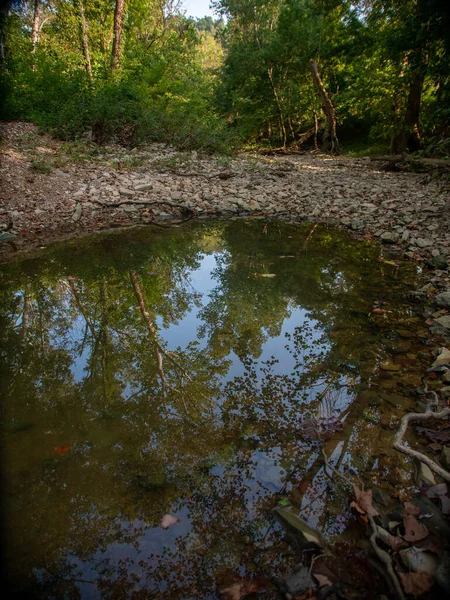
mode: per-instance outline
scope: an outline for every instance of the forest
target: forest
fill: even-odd
[[[231,153],[239,149],[320,149],[332,152],[396,153],[419,152],[424,156],[447,157],[450,151],[450,14],[443,0],[212,0],[216,18],[189,18],[181,0],[12,0],[2,8],[0,36],[0,119],[31,121],[63,140],[84,139],[102,143],[112,140],[131,147],[151,142],[166,142],[182,150],[199,150],[206,153]]]

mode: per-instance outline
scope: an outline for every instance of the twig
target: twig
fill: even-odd
[[[329,461],[324,449],[322,447],[322,452],[324,459],[325,465],[346,484],[353,488],[354,484],[349,478],[348,478],[338,471]],[[364,489],[364,486],[361,480],[358,477],[358,481],[360,482],[362,489]]]
[[[388,553],[379,547],[376,541],[377,537],[379,537],[378,527],[376,524],[371,514],[367,514],[370,524],[372,528],[372,533],[370,537],[370,541],[374,551],[377,556],[380,560],[385,566],[390,577],[398,597],[400,600],[404,600],[404,594],[397,576],[394,571],[392,564],[392,561]]]
[[[403,440],[410,422],[421,421],[425,421],[433,419],[443,419],[450,416],[450,408],[446,408],[439,412],[434,412],[429,409],[423,413],[409,413],[402,418],[399,429],[395,436],[393,444],[394,449],[395,449],[417,459],[425,464],[433,471],[445,480],[445,481],[450,482],[450,473],[441,467],[434,461],[425,455],[417,451],[411,449],[404,444]]]

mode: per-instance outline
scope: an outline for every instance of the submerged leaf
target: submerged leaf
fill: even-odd
[[[356,503],[362,511],[364,513],[370,514],[371,516],[375,517],[379,515],[378,511],[372,506],[372,491],[370,490],[366,491],[362,491],[355,485],[353,486],[355,495]]]
[[[428,529],[413,516],[409,514],[404,520],[405,534],[403,535],[404,539],[411,543],[419,541],[427,537],[429,532],[428,533]]]
[[[70,451],[71,447],[70,445],[66,445],[64,446],[59,446],[54,448],[55,453],[61,456],[63,456]]]
[[[398,573],[400,580],[406,594],[411,595],[418,597],[429,591],[433,585],[434,581],[432,577],[425,573],[418,573],[411,572],[407,573]]]
[[[270,581],[268,578],[262,576],[256,578],[253,580],[243,580],[221,588],[220,593],[224,600],[240,600],[247,595],[267,591]]]

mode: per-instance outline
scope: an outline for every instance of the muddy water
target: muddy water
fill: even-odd
[[[372,242],[350,240],[344,233],[318,227],[255,222],[205,223],[171,230],[136,229],[54,247],[29,260],[10,264],[2,269],[1,306],[2,466],[5,500],[3,509],[6,569],[11,589],[34,598],[215,598],[236,576],[287,575],[298,557],[272,516],[271,508],[288,505],[329,541],[357,542],[359,531],[343,497],[339,496],[324,472],[321,449],[342,472],[357,473],[366,484],[390,494],[413,486],[408,460],[390,451],[397,421],[412,405],[412,394],[429,362],[420,362],[429,336],[405,296],[418,277],[412,265],[392,263],[393,258]],[[375,300],[382,310],[373,312]]]

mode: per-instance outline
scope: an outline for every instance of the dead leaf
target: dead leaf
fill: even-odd
[[[432,443],[428,444],[428,447],[434,451],[438,452],[442,450],[442,445],[437,443]]]
[[[260,593],[268,590],[270,581],[267,577],[262,576],[256,578],[253,580],[242,580],[220,589],[220,593],[225,600],[241,600],[241,598],[253,593]]]
[[[401,549],[409,547],[409,544],[402,537],[398,536],[394,536],[390,534],[388,534],[388,538],[389,542],[390,545],[393,550],[397,551]]]
[[[162,519],[160,525],[163,529],[167,529],[172,525],[176,524],[179,520],[179,519],[169,514],[166,514]]]
[[[408,501],[404,503],[405,512],[409,515],[414,515],[414,516],[418,515],[422,512],[421,511],[416,505],[411,502]]]
[[[414,597],[418,597],[424,594],[430,590],[433,585],[434,581],[432,577],[425,573],[413,573],[415,572],[403,573],[399,572],[398,574],[402,585],[406,594],[409,595],[413,595]]]
[[[379,308],[374,308],[372,312],[378,314],[380,314],[386,312],[383,309]]]
[[[361,491],[355,484],[353,487],[355,495],[356,501],[359,506],[365,513],[369,514],[374,517],[379,516],[378,512],[372,505],[372,490],[365,491]]]
[[[331,585],[332,585],[332,583],[328,577],[319,573],[318,573],[313,574],[313,575],[317,581],[320,587]]]
[[[444,427],[446,426],[441,426],[439,430],[435,430],[430,428],[421,427],[417,427],[418,433],[427,437],[430,441],[434,443],[445,444],[450,442],[450,430]],[[428,374],[432,376],[432,373]]]
[[[54,448],[55,453],[61,456],[63,456],[70,451],[71,447],[70,445],[66,445],[64,446],[59,446]]]
[[[409,515],[410,516],[405,517],[403,521],[405,529],[405,533],[402,537],[409,542],[413,543],[422,540],[428,536],[428,529],[413,516]]]

